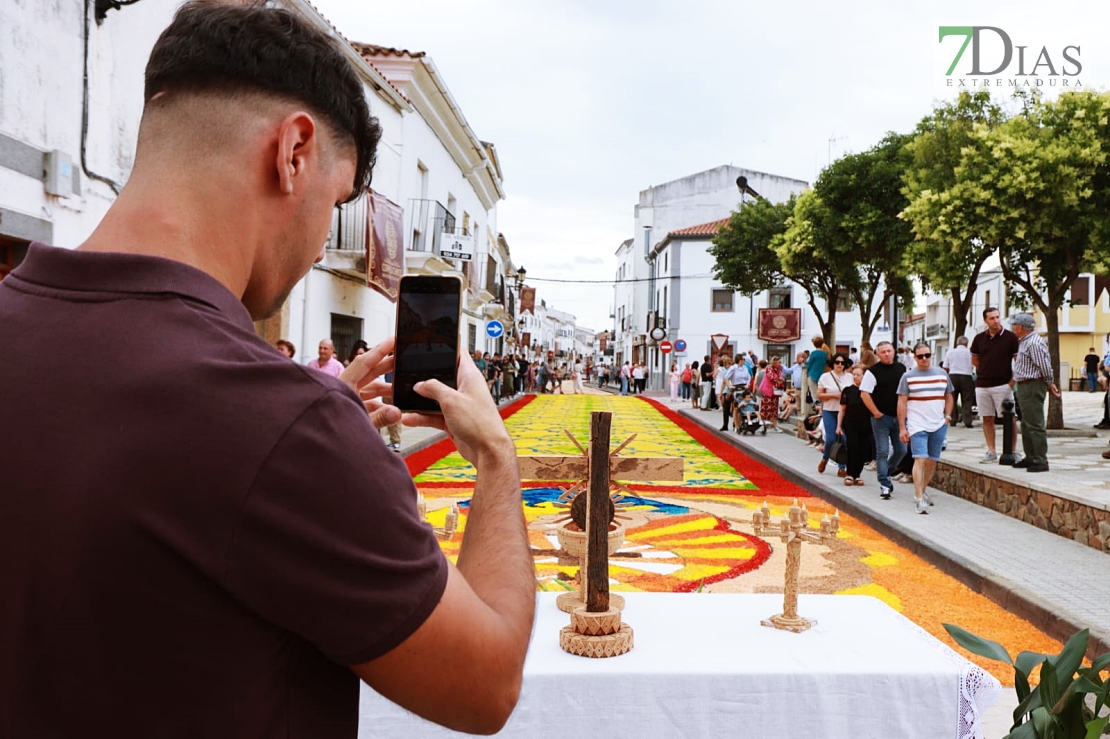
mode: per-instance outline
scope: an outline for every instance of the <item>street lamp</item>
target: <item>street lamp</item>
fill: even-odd
[[[523,344],[523,336],[526,323],[522,315],[522,292],[525,284],[526,272],[525,266],[521,265],[517,270],[514,278],[515,282],[515,287],[518,293],[517,308],[519,319],[517,324],[519,328],[518,335],[518,343],[522,348],[522,354],[527,355],[528,347]]]

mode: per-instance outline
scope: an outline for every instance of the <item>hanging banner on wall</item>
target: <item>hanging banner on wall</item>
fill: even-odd
[[[536,288],[528,287],[526,286],[522,288],[520,298],[520,309],[522,313],[526,311],[535,314],[535,304]]]
[[[794,309],[759,309],[758,331],[757,335],[760,340],[771,343],[787,343],[798,341],[801,337],[801,309]]]
[[[368,217],[366,245],[367,284],[384,295],[392,302],[396,302],[398,294],[399,281],[404,271],[403,226],[403,208],[378,193],[370,190],[367,211]]]

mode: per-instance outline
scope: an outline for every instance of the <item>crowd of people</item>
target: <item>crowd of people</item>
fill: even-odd
[[[1047,346],[1037,333],[1035,318],[1029,313],[1015,313],[1010,319],[1011,329],[1005,329],[999,310],[990,306],[982,312],[986,328],[970,341],[962,336],[940,366],[934,366],[932,349],[924,342],[897,350],[890,342],[880,342],[873,352],[865,342],[855,361],[852,354],[830,351],[820,336],[813,338],[814,349],[798,357],[791,374],[804,376],[805,391],[798,396],[815,404],[803,421],[811,444],[822,452],[817,471],[824,472],[831,460],[847,486],[865,485],[861,476],[866,469],[874,472],[882,499],[892,499],[895,483],[913,483],[917,513],[927,513],[932,502],[927,492],[942,451],[947,447],[947,428],[961,423],[971,429],[977,414],[983,429],[985,448],[980,463],[999,463],[996,427],[1008,409],[1014,412],[1013,440],[1021,440],[1022,455],[1013,450],[1005,462],[1031,473],[1049,472],[1045,403],[1048,395],[1061,396],[1055,381]],[[1110,373],[1110,357],[1102,361]],[[1110,428],[1110,414],[1103,420]]]
[[[484,377],[492,398],[498,403],[526,393],[543,394],[563,394],[567,392],[564,387],[568,382],[572,394],[583,394],[585,382],[592,382],[604,388],[609,382],[609,367],[605,365],[594,365],[589,361],[564,362],[529,360],[524,357],[509,353],[504,355],[476,350],[473,354],[473,361]],[[322,339],[318,347],[318,357],[308,362],[306,366],[337,377],[359,356],[370,349],[366,341],[360,339],[354,343],[347,359],[341,363],[337,358],[335,346],[331,339]],[[296,352],[295,345],[283,339],[274,343],[278,351],[293,359]],[[632,386],[632,392],[643,393],[647,367],[641,367]],[[399,448],[399,438],[395,448]]]

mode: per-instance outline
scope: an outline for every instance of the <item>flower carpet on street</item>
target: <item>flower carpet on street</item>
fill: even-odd
[[[618,509],[618,521],[625,526],[625,542],[609,560],[612,591],[691,592],[782,592],[786,552],[777,537],[756,537],[751,526],[752,513],[767,501],[774,521],[785,514],[794,499],[808,508],[814,528],[835,509],[692,422],[653,400],[605,395],[526,396],[501,411],[520,456],[570,456],[582,454],[564,430],[586,445],[591,411],[612,411],[612,449],[635,433],[636,437],[619,454],[623,457],[682,457],[684,481],[631,483]],[[1012,651],[1058,652],[1059,643],[853,518],[842,513],[838,538],[825,544],[807,544],[802,554],[801,591],[807,593],[863,594],[879,598],[941,640],[958,649],[941,625],[950,622],[998,641]],[[474,470],[446,440],[409,456],[406,461],[426,502],[428,522],[441,527],[451,503],[460,504],[459,525],[454,535],[440,544],[454,561],[465,530],[467,505],[473,493]],[[559,499],[568,482],[524,482],[523,505],[536,564],[538,589],[559,592],[573,587],[579,563],[561,548],[555,530],[566,521],[568,510]],[[1007,684],[1012,684],[1012,669],[959,650]]]

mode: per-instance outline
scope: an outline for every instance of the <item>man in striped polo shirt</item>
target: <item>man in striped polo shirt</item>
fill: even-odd
[[[1015,313],[1011,320],[1013,331],[1019,340],[1019,348],[1013,366],[1016,394],[1022,413],[1021,424],[1022,440],[1025,457],[1013,466],[1023,467],[1030,473],[1049,471],[1047,456],[1047,438],[1044,406],[1047,393],[1060,397],[1060,390],[1055,384],[1049,351],[1044,341],[1036,332],[1036,322],[1031,313]]]
[[[932,352],[928,344],[918,343],[912,351],[916,367],[908,371],[901,378],[898,389],[898,417],[901,441],[910,445],[914,459],[913,476],[916,512],[920,514],[927,514],[932,501],[926,490],[934,474],[947,433],[948,419],[953,407],[953,385],[947,373],[942,369],[933,367],[931,362]]]

